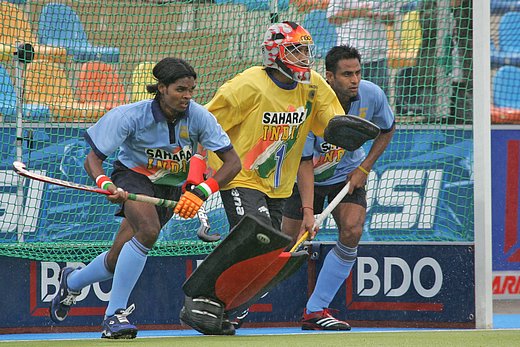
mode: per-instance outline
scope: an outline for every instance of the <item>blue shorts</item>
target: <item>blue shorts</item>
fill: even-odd
[[[178,201],[182,193],[181,187],[161,185],[154,184],[144,175],[136,172],[128,168],[118,161],[115,161],[113,165],[114,169],[111,178],[115,185],[131,193],[142,194],[159,198]],[[159,206],[155,206],[160,220],[161,228],[170,220],[173,215],[173,209]],[[124,203],[116,213],[116,216],[124,217]]]
[[[345,185],[345,183],[336,184],[327,186],[314,186],[314,214],[320,214],[323,210],[325,206],[325,200],[327,197],[327,201],[332,201]],[[283,216],[289,218],[299,220],[303,220],[303,213],[301,209],[301,199],[297,184],[295,184],[293,188],[293,192],[290,198],[286,201],[283,213]],[[365,209],[367,208],[366,191],[364,187],[355,189],[351,195],[346,195],[341,201],[341,203],[351,203],[363,206]]]

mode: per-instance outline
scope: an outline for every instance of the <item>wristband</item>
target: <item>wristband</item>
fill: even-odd
[[[218,191],[219,190],[219,186],[217,181],[213,178],[210,178],[198,185],[197,188],[201,190],[207,198],[212,194]]]
[[[302,213],[304,209],[309,209],[314,212],[314,209],[312,207],[306,206],[305,206],[301,207],[301,209]]]
[[[96,183],[98,187],[104,190],[107,190],[108,186],[112,184],[114,184],[113,183],[109,177],[103,174],[101,175],[99,175],[96,179]]]
[[[358,169],[364,173],[364,174],[368,176],[369,175],[369,171],[364,168],[364,167],[360,165],[359,164]]]

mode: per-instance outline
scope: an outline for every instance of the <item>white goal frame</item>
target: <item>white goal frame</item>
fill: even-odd
[[[492,234],[491,211],[492,198],[491,191],[491,119],[490,115],[491,95],[490,62],[490,0],[474,0],[473,5],[473,120],[474,150],[474,205],[475,265],[475,297],[476,329],[493,329],[492,276]]]

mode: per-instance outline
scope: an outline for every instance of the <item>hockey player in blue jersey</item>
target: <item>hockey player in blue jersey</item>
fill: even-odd
[[[357,247],[362,235],[367,206],[365,185],[369,174],[375,162],[385,150],[393,135],[395,127],[393,114],[383,90],[372,82],[361,79],[361,56],[353,46],[335,46],[328,52],[325,60],[326,66],[326,78],[338,97],[346,113],[350,115],[358,116],[379,126],[382,132],[375,140],[368,154],[361,148],[351,152],[325,142],[323,138],[309,132],[302,156],[301,170],[314,170],[314,182],[303,181],[310,175],[298,175],[298,184],[294,187],[292,196],[286,201],[281,230],[297,241],[305,231],[306,220],[314,221],[314,215],[322,212],[326,197],[330,202],[345,185],[350,180],[349,192],[332,213],[334,219],[338,227],[339,238],[335,246],[326,257],[314,290],[304,310],[302,325],[303,330],[350,330],[350,325],[332,316],[329,305],[341,285],[349,275],[357,256]],[[310,230],[312,239],[315,235],[315,230]],[[302,206],[302,201],[308,202]]]
[[[95,124],[86,131],[85,138],[92,148],[85,161],[85,170],[99,187],[110,191],[112,195],[107,197],[110,202],[122,205],[117,215],[124,217],[111,249],[100,254],[84,268],[64,267],[60,273],[60,287],[50,306],[50,318],[57,323],[64,321],[82,288],[93,283],[113,278],[111,295],[102,325],[102,337],[115,339],[122,338],[136,338],[137,328],[129,322],[127,317],[135,308],[134,304],[127,307],[129,297],[144,268],[148,253],[155,243],[161,229],[175,213],[184,218],[192,218],[204,201],[221,186],[230,182],[241,169],[240,160],[228,137],[211,113],[192,99],[197,75],[194,69],[186,61],[176,58],[165,58],[155,65],[152,72],[158,83],[146,86],[154,98],[116,107],[108,112]],[[189,160],[196,152],[198,145],[215,153],[223,162],[223,166],[210,178],[202,182],[190,191],[182,192],[182,187],[187,179]],[[168,208],[127,200],[128,193],[137,193],[179,201],[174,211]],[[117,159],[113,164],[113,173],[109,179],[102,167],[104,160],[119,148]]]

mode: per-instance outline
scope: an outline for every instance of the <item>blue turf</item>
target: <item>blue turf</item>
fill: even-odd
[[[12,334],[0,335],[0,341],[41,340],[56,340],[95,339],[99,339],[102,332],[86,332],[84,333],[56,333],[34,334]],[[291,328],[245,328],[237,330],[237,335],[247,336],[254,335],[270,335],[293,334],[298,334],[307,333],[305,334],[326,333],[333,334],[339,332],[308,331],[302,332],[301,328],[293,327]],[[493,321],[494,329],[520,329],[520,314],[493,314]],[[193,330],[140,330],[137,337],[159,337],[182,336],[196,336],[201,334]],[[415,330],[419,331],[432,330],[441,330],[436,329],[396,328],[353,328],[352,332],[372,332],[395,331],[408,331]]]

